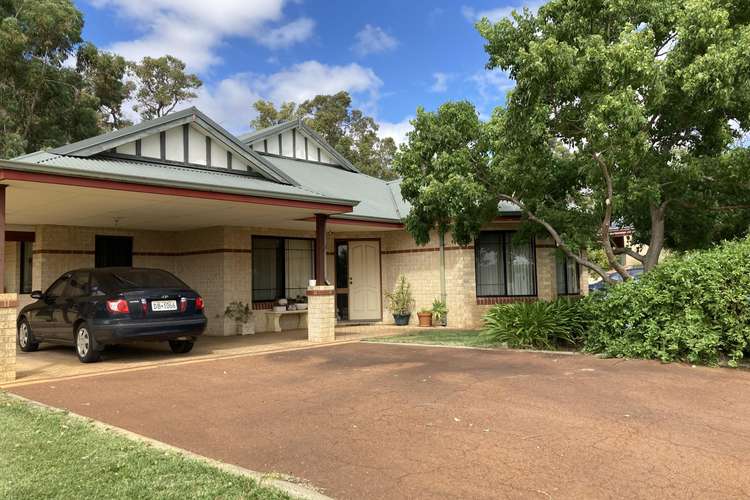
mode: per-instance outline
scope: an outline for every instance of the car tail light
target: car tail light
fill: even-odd
[[[184,312],[186,311],[187,307],[187,299],[184,297],[183,296],[180,300],[179,305],[179,312],[185,313]]]
[[[129,313],[129,306],[127,301],[123,299],[117,299],[115,300],[107,300],[107,306],[108,310],[113,313]]]
[[[200,311],[204,309],[204,301],[199,295],[197,298],[196,296],[195,307],[196,311]]]

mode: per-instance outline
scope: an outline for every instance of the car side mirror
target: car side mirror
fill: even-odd
[[[36,291],[32,291],[30,295],[32,299],[34,299],[38,300],[43,298],[44,297],[44,293],[43,292],[39,290],[34,290]]]

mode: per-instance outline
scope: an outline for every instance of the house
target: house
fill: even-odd
[[[424,247],[417,246],[401,224],[410,207],[401,197],[398,181],[387,182],[363,174],[303,122],[294,121],[236,137],[197,109],[190,108],[143,123],[47,151],[41,151],[0,162],[0,238],[4,235],[1,280],[4,291],[19,293],[23,305],[32,289],[46,289],[62,272],[79,267],[122,265],[157,267],[172,272],[204,295],[209,323],[207,335],[234,335],[235,329],[222,315],[229,301],[251,302],[259,318],[280,298],[305,296],[310,279],[335,285],[323,313],[340,321],[393,321],[384,308],[384,291],[392,288],[401,272],[406,275],[414,291],[417,308],[429,307],[440,292],[437,236]],[[446,244],[447,301],[450,327],[464,328],[480,326],[481,316],[492,304],[583,293],[586,279],[575,263],[566,261],[548,240],[512,242],[521,214],[507,206],[470,247]]]

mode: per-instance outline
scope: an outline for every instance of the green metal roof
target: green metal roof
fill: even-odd
[[[87,158],[59,155],[47,152],[39,152],[21,156],[19,160],[0,160],[0,167],[14,170],[108,180],[236,194],[322,203],[346,206],[354,206],[359,202],[350,198],[341,198],[324,195],[308,188],[270,181],[245,174],[229,171],[223,172],[216,169],[203,169],[187,166],[99,157]]]

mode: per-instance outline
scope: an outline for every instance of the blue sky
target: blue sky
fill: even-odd
[[[250,103],[261,97],[278,103],[289,100],[300,101],[317,94],[348,90],[353,96],[356,105],[378,119],[382,134],[402,138],[418,105],[432,110],[446,100],[470,99],[485,116],[504,101],[504,92],[513,85],[501,72],[486,72],[482,38],[474,30],[473,21],[485,15],[495,20],[508,15],[513,8],[536,7],[535,1],[513,0],[509,3],[468,0],[464,3],[445,1],[429,2],[381,1],[376,2],[275,0],[74,0],[85,17],[84,37],[100,47],[121,53],[129,59],[172,54],[184,60],[205,82],[199,96],[193,103],[235,133],[245,131],[253,114]]]

